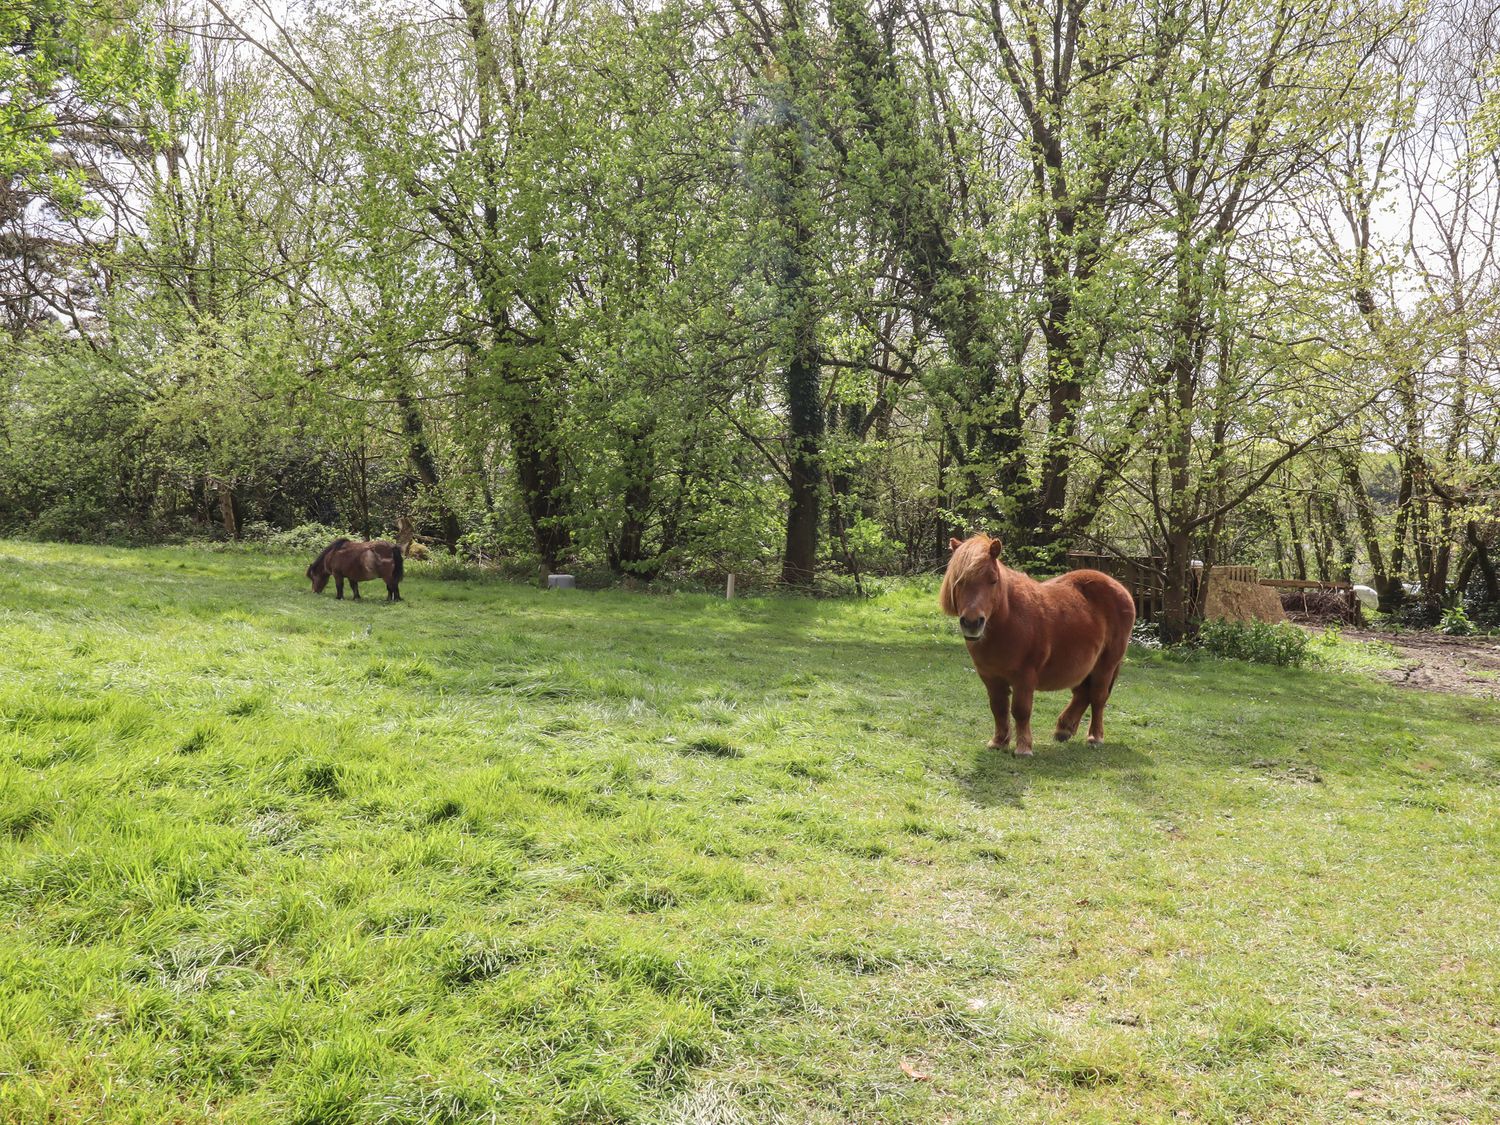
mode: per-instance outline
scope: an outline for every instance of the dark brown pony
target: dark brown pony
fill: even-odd
[[[1004,747],[1010,741],[1010,715],[1016,720],[1016,756],[1032,755],[1031,719],[1034,692],[1072,688],[1072,699],[1058,719],[1054,737],[1063,742],[1073,736],[1086,708],[1093,709],[1087,742],[1095,745],[1103,740],[1103,713],[1131,635],[1135,614],[1131,596],[1117,580],[1095,570],[1077,570],[1041,583],[1000,563],[1001,541],[979,534],[965,541],[950,539],[952,555],[940,589],[940,606],[946,614],[957,617],[974,665],[987,690],[996,726],[990,747]]]
[[[307,569],[306,575],[312,582],[312,592],[320,595],[331,577],[335,580],[338,599],[343,599],[343,581],[349,580],[355,600],[361,600],[358,583],[381,578],[387,587],[387,601],[402,601],[398,587],[404,572],[402,551],[397,545],[388,541],[356,541],[340,538],[333,541]]]

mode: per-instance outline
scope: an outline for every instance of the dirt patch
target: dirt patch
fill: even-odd
[[[1390,682],[1423,690],[1500,699],[1500,639],[1493,637],[1451,637],[1439,634],[1395,634],[1366,629],[1345,629],[1339,634],[1344,638],[1366,641],[1376,641],[1393,647],[1400,653],[1401,667],[1380,671],[1378,675]]]
[[[1265,759],[1250,762],[1251,768],[1262,770],[1273,776],[1290,781],[1314,784],[1320,784],[1324,781],[1321,774],[1315,767]]]

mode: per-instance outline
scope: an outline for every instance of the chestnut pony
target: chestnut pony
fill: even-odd
[[[1055,739],[1065,741],[1073,736],[1086,708],[1093,709],[1087,742],[1095,745],[1103,740],[1103,713],[1130,638],[1135,616],[1132,597],[1118,581],[1096,570],[1078,570],[1041,583],[1000,563],[1001,542],[980,533],[964,541],[950,539],[953,552],[940,589],[940,606],[946,614],[957,617],[973,663],[988,692],[996,730],[988,745],[1000,749],[1010,742],[1010,715],[1015,716],[1016,756],[1032,755],[1031,718],[1034,692],[1072,688],[1072,699],[1057,720]]]
[[[356,541],[340,538],[333,541],[307,569],[306,575],[312,582],[312,593],[320,594],[332,576],[336,584],[337,598],[342,600],[344,580],[349,579],[354,600],[361,600],[358,583],[381,578],[387,587],[387,601],[402,601],[398,588],[404,572],[402,551],[399,546],[388,541]]]

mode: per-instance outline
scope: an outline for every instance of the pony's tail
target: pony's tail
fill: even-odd
[[[394,579],[398,584],[402,579],[404,574],[403,553],[400,546],[396,545],[393,549],[394,558],[393,561],[393,571]]]

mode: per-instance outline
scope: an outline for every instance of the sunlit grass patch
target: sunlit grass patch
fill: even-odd
[[[458,576],[438,584],[414,566],[404,607],[311,597],[292,557],[0,545],[12,574],[0,611],[0,1120],[669,1121],[1342,1120],[1485,1116],[1496,1095],[1492,999],[1500,986],[1492,918],[1500,873],[1500,714],[1491,703],[1408,694],[1352,676],[1132,653],[1110,712],[1105,747],[1048,746],[1029,763],[988,752],[985,697],[928,590],[899,587],[868,603],[545,591]]]

